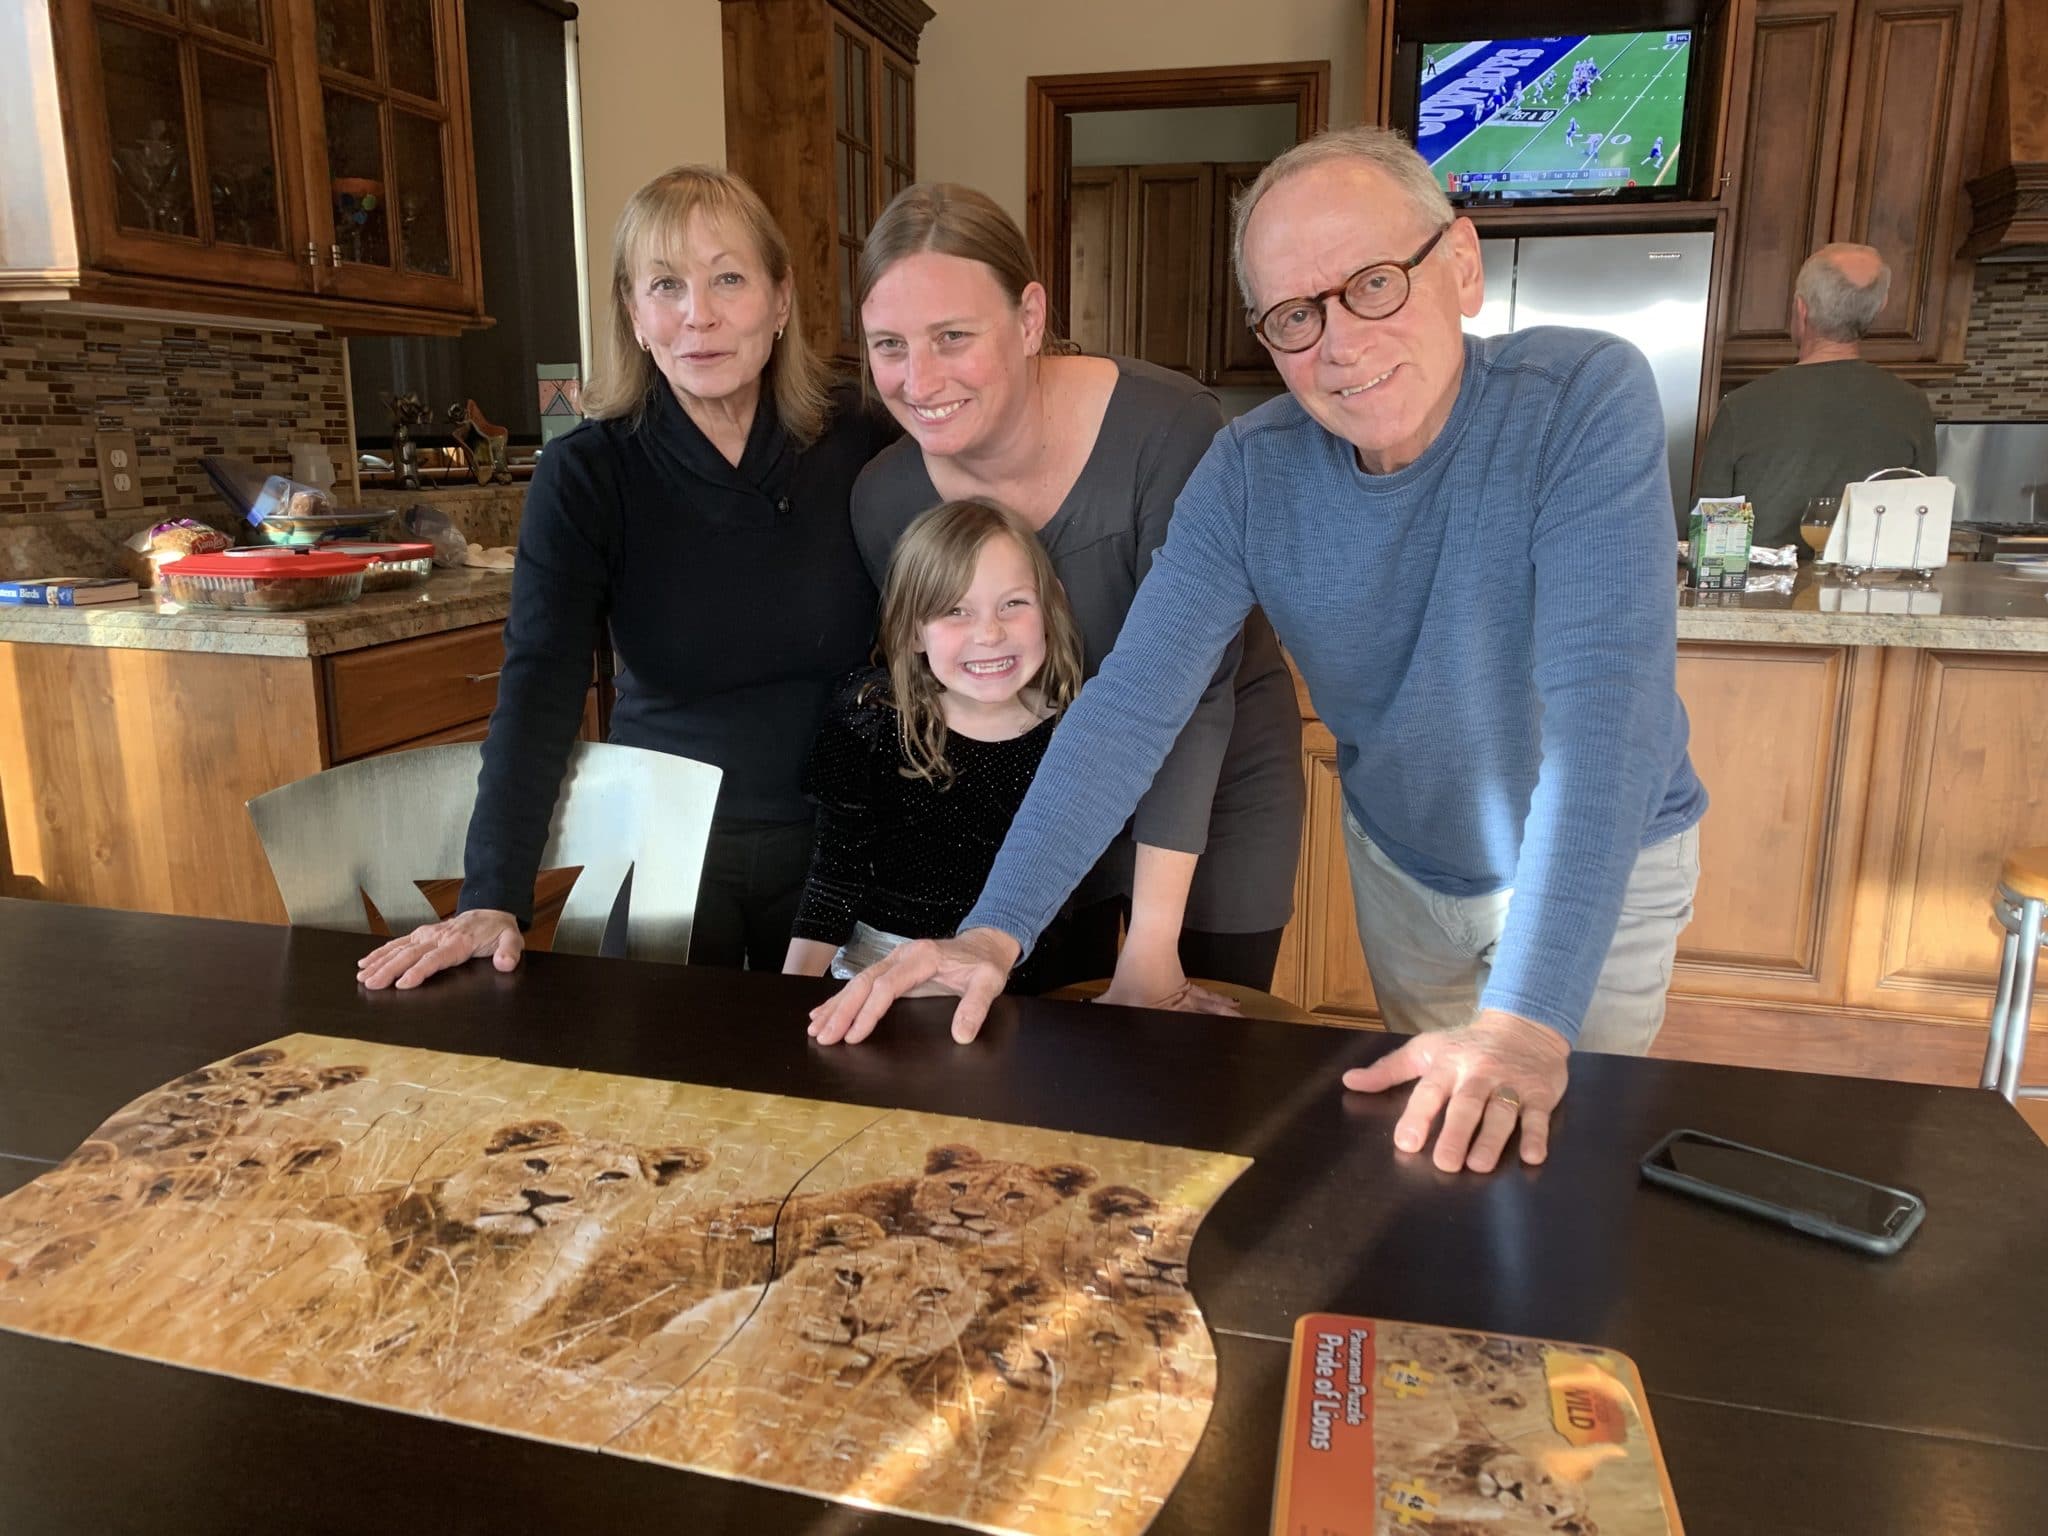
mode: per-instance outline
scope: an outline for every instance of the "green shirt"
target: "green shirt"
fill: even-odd
[[[1922,390],[1861,359],[1789,366],[1737,389],[1723,400],[1712,425],[1695,486],[1695,497],[1747,496],[1755,511],[1754,542],[1759,545],[1798,544],[1800,519],[1810,497],[1841,494],[1843,486],[1886,468],[1904,465],[1931,474],[1935,469],[1933,415]]]

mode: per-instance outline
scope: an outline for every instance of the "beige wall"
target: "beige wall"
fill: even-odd
[[[1331,65],[1331,123],[1356,121],[1363,97],[1364,0],[929,0],[938,14],[923,32],[917,82],[917,165],[922,178],[965,182],[984,190],[1022,220],[1025,176],[1025,83],[1027,76],[1327,59]]]
[[[608,272],[612,227],[629,196],[653,176],[680,162],[725,163],[721,24],[718,0],[582,0],[577,27],[586,226],[594,307],[602,303]]]

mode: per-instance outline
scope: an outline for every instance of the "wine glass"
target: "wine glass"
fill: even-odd
[[[1801,536],[1816,563],[1821,563],[1831,531],[1838,514],[1838,497],[1831,495],[1822,495],[1809,498],[1800,523]]]

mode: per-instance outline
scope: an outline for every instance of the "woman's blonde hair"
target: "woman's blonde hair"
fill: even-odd
[[[663,380],[653,359],[636,339],[631,310],[635,273],[650,257],[672,255],[694,219],[704,217],[745,233],[771,282],[780,285],[791,280],[792,264],[788,243],[765,204],[744,179],[715,167],[685,164],[663,173],[637,191],[621,212],[614,232],[610,307],[598,337],[598,354],[591,379],[581,392],[582,413],[593,418],[641,417],[649,391]],[[791,282],[789,314],[783,332],[773,345],[763,376],[782,424],[801,444],[813,443],[824,430],[830,407],[828,370],[806,340],[795,287]]]
[[[987,267],[1014,307],[1020,305],[1026,288],[1041,281],[1028,241],[1012,218],[988,195],[958,183],[916,183],[897,193],[872,226],[863,246],[856,277],[855,310],[857,317],[880,279],[902,259],[926,251],[973,260]],[[1072,355],[1082,350],[1060,334],[1049,306],[1040,355]],[[865,358],[864,322],[859,333]]]
[[[1048,711],[1061,712],[1079,692],[1084,678],[1079,631],[1053,565],[1031,527],[1013,512],[986,501],[956,499],[924,512],[909,525],[892,555],[882,600],[878,642],[898,716],[905,777],[926,779],[944,790],[954,777],[946,756],[947,729],[941,704],[943,690],[919,645],[925,626],[955,605],[972,584],[981,550],[992,538],[1009,537],[1025,552],[1040,603],[1046,652],[1040,671],[1028,683]]]

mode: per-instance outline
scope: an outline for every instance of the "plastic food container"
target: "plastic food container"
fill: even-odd
[[[435,546],[423,540],[385,543],[336,542],[320,546],[322,553],[336,553],[368,560],[370,565],[364,576],[363,592],[367,594],[423,585],[431,574]]]
[[[256,536],[268,544],[297,548],[343,541],[358,541],[381,538],[397,515],[397,508],[353,508],[295,515],[283,511],[272,513],[255,526]]]
[[[363,558],[320,551],[253,550],[188,556],[163,568],[159,577],[166,595],[181,605],[243,611],[290,612],[351,602],[360,596],[369,562]]]

